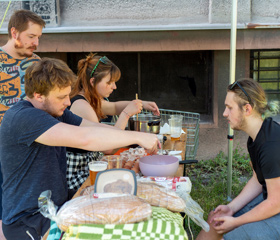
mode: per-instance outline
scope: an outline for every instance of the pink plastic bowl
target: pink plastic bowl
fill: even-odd
[[[179,159],[173,156],[163,155],[153,155],[151,156],[147,156],[139,159],[139,166],[141,171],[144,176],[155,176],[164,177],[173,176],[175,175],[177,171],[179,166]]]

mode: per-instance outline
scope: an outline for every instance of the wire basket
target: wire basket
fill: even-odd
[[[197,161],[195,159],[197,152],[199,141],[199,128],[200,114],[196,113],[180,111],[164,109],[158,109],[160,110],[161,118],[161,126],[162,126],[166,123],[168,123],[168,119],[169,119],[171,115],[181,115],[183,116],[182,125],[183,128],[187,129],[187,139],[186,144],[185,161],[187,160],[193,160]],[[118,116],[113,116],[112,120],[111,125],[114,125],[118,118]],[[142,113],[147,114],[153,114],[149,111],[143,109]],[[189,162],[192,163],[191,161]]]
[[[164,109],[158,109],[160,110],[161,118],[161,125],[163,125],[168,122],[168,118],[169,119],[171,115],[181,115],[183,116],[182,125],[183,128],[187,129],[187,140],[186,145],[185,160],[194,160],[196,156],[197,151],[199,142],[199,128],[200,114],[196,113],[180,111]],[[144,113],[148,113],[148,111],[144,110]]]

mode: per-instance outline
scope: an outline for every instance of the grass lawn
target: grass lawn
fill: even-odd
[[[216,207],[221,204],[227,204],[227,155],[221,151],[214,159],[204,160],[199,161],[199,163],[188,166],[186,175],[189,177],[192,183],[191,197],[199,204],[204,211],[204,220],[207,220],[208,213]],[[250,161],[248,154],[243,154],[240,148],[236,148],[233,153],[232,174],[232,199],[239,194],[249,179],[252,175],[252,171],[249,163]],[[190,221],[190,227],[193,234],[194,240],[201,230],[202,229],[191,220]]]

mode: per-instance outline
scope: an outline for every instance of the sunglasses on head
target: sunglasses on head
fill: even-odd
[[[237,85],[247,97],[248,99],[249,104],[253,103],[252,102],[250,96],[248,94],[238,81],[236,81],[231,85],[230,90],[231,90]]]
[[[107,64],[109,60],[106,56],[104,56],[100,58],[94,67],[90,75],[90,77],[92,77],[96,69],[100,62],[104,63],[102,64]]]

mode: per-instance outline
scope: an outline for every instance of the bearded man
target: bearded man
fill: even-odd
[[[25,98],[24,85],[25,69],[40,58],[32,52],[37,49],[42,32],[43,27],[45,27],[45,22],[41,17],[29,10],[19,10],[14,12],[9,21],[8,28],[8,42],[0,48],[0,125],[6,111],[12,106],[16,104],[19,100]]]
[[[252,176],[239,195],[228,204],[219,206],[209,214],[208,221],[210,225],[210,232],[201,231],[196,240],[216,240],[220,239],[229,240],[262,240],[260,239],[271,240],[280,239],[280,147],[280,125],[268,116],[278,113],[279,105],[275,102],[268,103],[263,89],[260,84],[252,79],[242,79],[228,86],[225,102],[225,110],[223,115],[229,123],[232,129],[246,132],[249,136],[247,146],[251,161],[250,162],[253,172]]]

